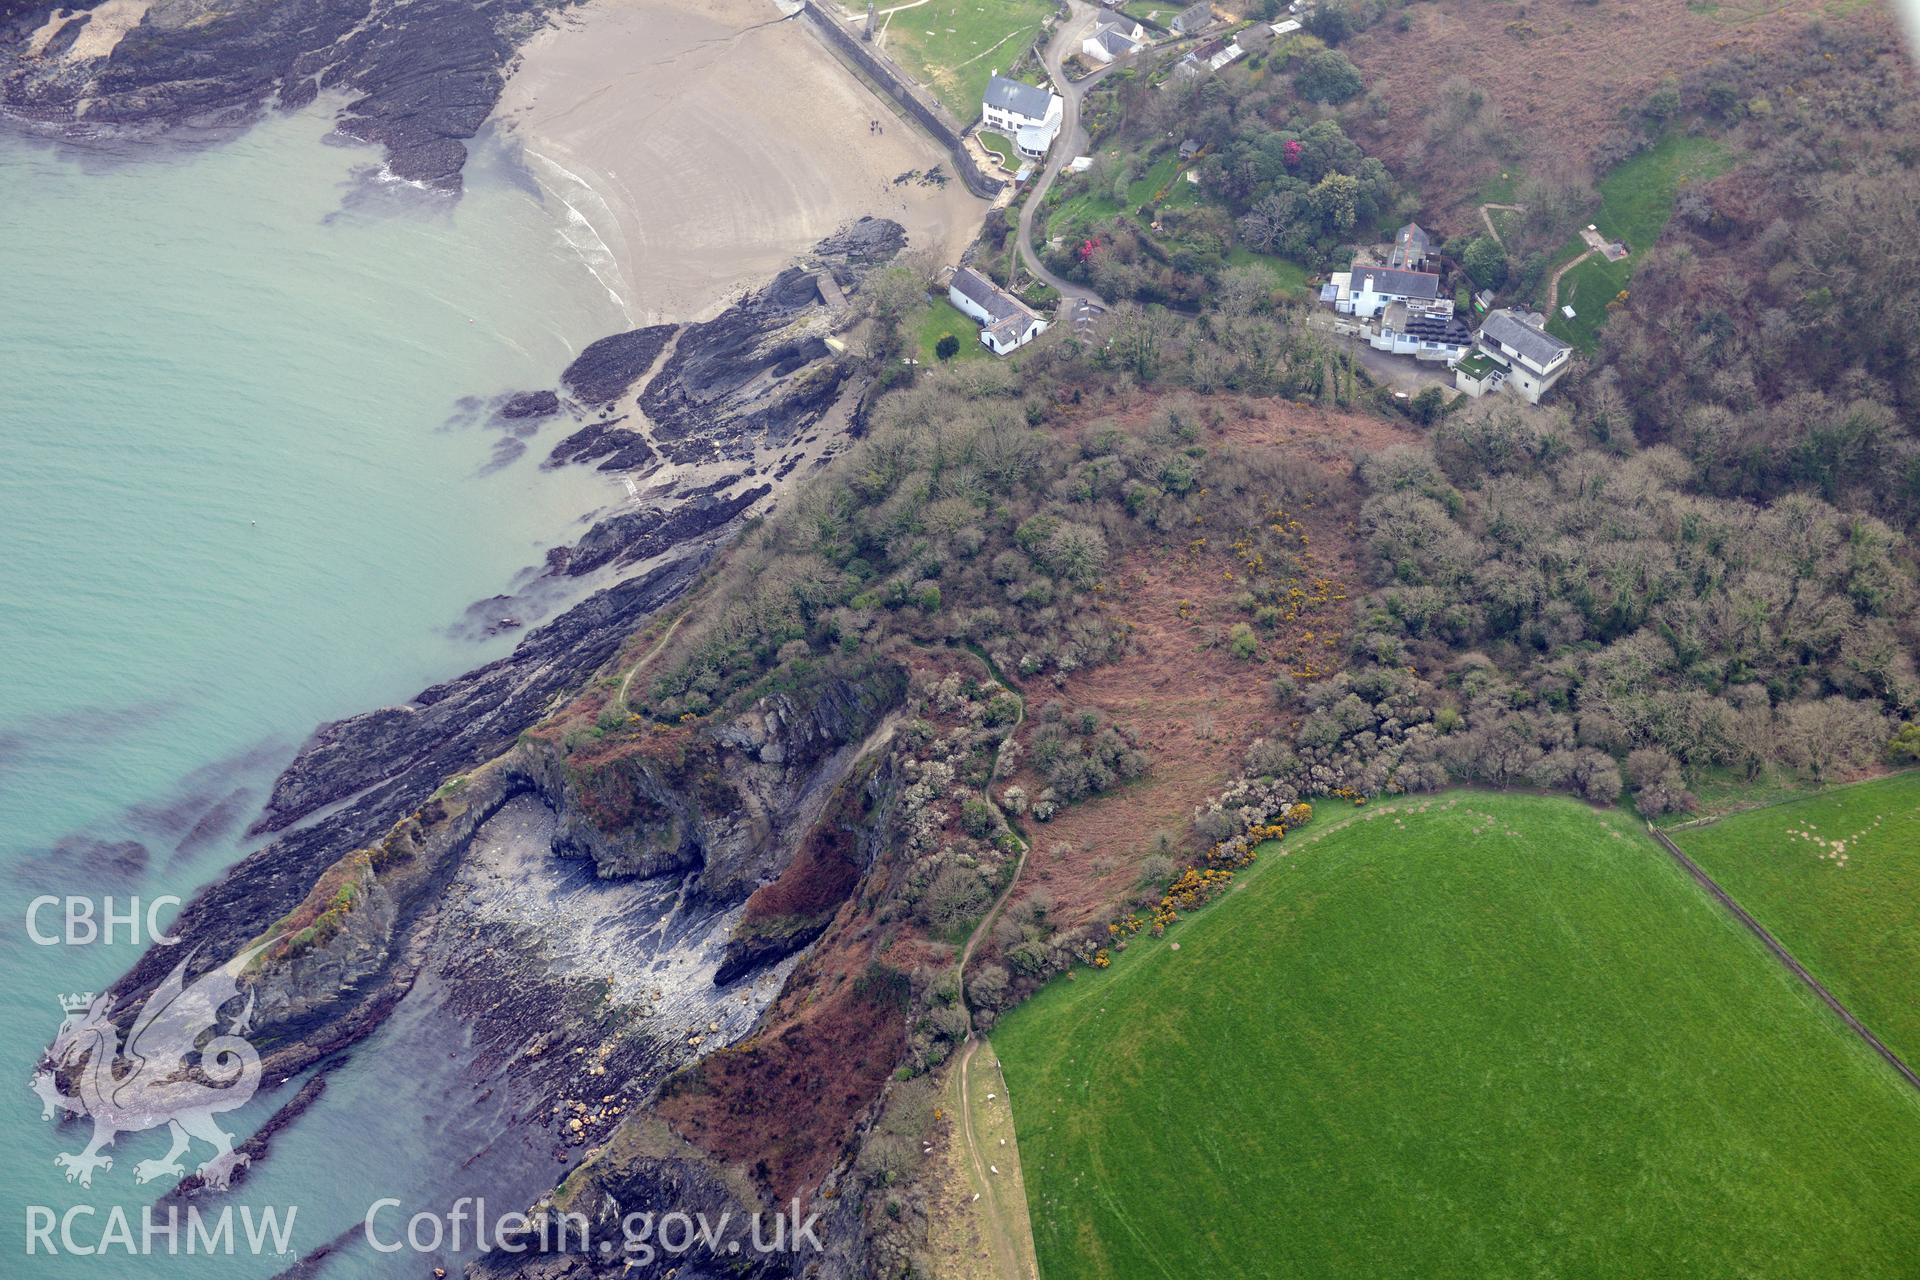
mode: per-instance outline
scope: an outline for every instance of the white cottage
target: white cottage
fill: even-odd
[[[1365,318],[1377,317],[1393,302],[1430,304],[1439,298],[1439,276],[1435,273],[1356,263],[1348,273],[1334,273],[1331,279],[1339,288],[1334,299],[1336,310]]]
[[[1215,20],[1210,4],[1205,0],[1201,0],[1178,13],[1171,21],[1170,26],[1175,35],[1190,36],[1211,26]]]
[[[1099,20],[1092,33],[1082,42],[1082,53],[1091,61],[1103,64],[1138,52],[1146,42],[1146,29],[1137,21],[1123,14]]]
[[[968,267],[960,267],[954,272],[949,289],[949,299],[954,307],[981,324],[980,341],[996,354],[1005,355],[1030,341],[1047,328],[1048,324],[1020,300],[980,273]]]
[[[1571,366],[1572,346],[1544,331],[1544,319],[1535,313],[1502,308],[1489,313],[1478,336],[1475,350],[1454,365],[1456,387],[1475,397],[1508,385],[1531,403],[1537,403]]]
[[[1049,90],[996,74],[990,80],[983,99],[982,126],[1006,134],[1023,155],[1036,159],[1043,157],[1060,130],[1063,117],[1063,101]]]

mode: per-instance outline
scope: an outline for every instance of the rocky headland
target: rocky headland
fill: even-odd
[[[267,841],[188,903],[175,926],[201,969],[268,942],[245,985],[254,1002],[253,1039],[271,1081],[304,1080],[245,1149],[266,1161],[274,1135],[324,1100],[327,1073],[380,1029],[383,1054],[451,1025],[471,1047],[457,1086],[486,1093],[504,1134],[469,1171],[477,1186],[531,1197],[618,1132],[675,1073],[756,1030],[800,955],[820,937],[879,849],[843,850],[801,915],[750,911],[755,893],[796,866],[810,878],[822,867],[818,829],[842,819],[848,786],[870,788],[906,692],[906,671],[893,663],[836,665],[805,686],[769,694],[735,717],[596,753],[577,720],[580,694],[632,676],[649,621],[670,614],[745,520],[777,505],[804,471],[842,448],[869,375],[836,337],[854,323],[866,275],[898,254],[905,237],[897,224],[865,218],[823,241],[788,270],[704,323],[651,327],[591,344],[551,388],[513,393],[483,410],[505,424],[540,423],[556,445],[547,465],[616,465],[632,494],[539,568],[534,589],[476,606],[495,619],[539,612],[541,583],[591,592],[526,634],[511,654],[391,705],[320,727],[279,777],[248,833]],[[618,1172],[676,1207],[681,1193],[729,1197],[743,1216],[765,1198],[694,1155],[658,1152]],[[182,953],[155,948],[114,985],[120,1008],[137,1009]],[[615,431],[626,456],[580,448]],[[191,1178],[173,1196],[202,1194]]]

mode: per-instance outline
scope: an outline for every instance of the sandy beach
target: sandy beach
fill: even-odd
[[[637,324],[709,318],[744,288],[758,285],[823,236],[865,213],[892,218],[908,228],[909,244],[951,261],[976,232],[986,206],[954,179],[939,187],[894,179],[948,163],[946,155],[840,64],[801,17],[787,20],[773,0],[597,0],[565,14],[527,45],[497,112],[542,186],[571,207],[571,235]]]

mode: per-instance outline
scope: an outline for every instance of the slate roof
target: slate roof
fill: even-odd
[[[1356,265],[1352,270],[1353,292],[1358,293],[1368,291],[1368,279],[1372,281],[1371,292],[1425,300],[1436,299],[1439,295],[1439,276],[1433,273],[1411,271],[1388,267]]]
[[[1125,56],[1137,51],[1140,46],[1135,42],[1116,25],[1099,29],[1092,38],[1114,57]]]
[[[1206,0],[1202,0],[1179,12],[1171,22],[1172,29],[1182,34],[1188,34],[1204,27],[1213,21],[1211,6]]]
[[[1011,315],[995,321],[983,330],[1001,346],[1018,342],[1023,332],[1031,321],[1025,315]]]
[[[1429,234],[1415,222],[1410,222],[1396,233],[1390,264],[1396,266],[1406,265],[1422,261],[1428,256],[1431,246]]]
[[[1048,113],[1053,95],[1049,90],[996,74],[990,80],[983,99],[985,105],[1037,120],[1044,119]]]
[[[967,266],[955,270],[951,283],[962,295],[983,308],[992,316],[995,324],[1011,318],[1031,316],[1029,309],[986,277]]]
[[[1481,339],[1510,347],[1534,366],[1544,368],[1571,349],[1570,345],[1527,322],[1511,309],[1503,308],[1488,313],[1481,330]]]

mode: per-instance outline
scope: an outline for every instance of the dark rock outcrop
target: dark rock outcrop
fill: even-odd
[[[678,327],[674,325],[655,325],[605,337],[588,345],[561,375],[561,382],[568,392],[585,405],[597,407],[617,399],[643,374],[650,369]]]
[[[851,368],[833,355],[824,340],[826,309],[818,276],[829,274],[842,293],[856,293],[869,273],[896,255],[905,242],[904,228],[885,219],[863,218],[818,243],[802,264],[787,270],[710,321],[686,327],[662,367],[641,392],[640,403],[654,427],[654,444],[676,462],[693,463],[751,456],[752,447],[791,439],[815,424],[838,397]],[[817,312],[822,320],[811,333],[801,322]]]
[[[906,696],[906,673],[892,663],[878,661],[843,670],[838,664],[817,672],[800,687],[767,695],[741,713],[697,734],[668,756],[650,749],[645,735],[622,747],[605,742],[589,764],[552,758],[531,767],[562,816],[555,846],[592,860],[602,876],[648,875],[698,869],[689,891],[701,899],[738,902],[780,872],[818,817],[863,744]]]
[[[510,656],[422,691],[406,704],[371,711],[322,727],[278,780],[253,833],[277,831],[322,808],[370,787],[425,770],[428,789],[446,777],[502,750],[549,708],[553,699],[607,659],[637,623],[683,592],[706,557],[697,554],[640,577],[619,583],[528,634]]]
[[[607,471],[635,469],[647,466],[657,460],[657,453],[641,434],[617,425],[622,419],[616,418],[608,421],[591,423],[563,439],[555,446],[542,466],[548,468],[574,464],[598,463],[598,469]]]
[[[482,127],[499,98],[510,58],[556,0],[233,0],[214,9],[194,0],[160,0],[104,59],[74,60],[64,55],[81,23],[71,20],[37,57],[28,53],[28,39],[58,6],[49,2],[15,8],[16,20],[0,28],[0,110],[26,121],[97,134],[103,126],[144,130],[249,123],[271,101],[289,109],[305,107],[324,89],[350,96],[338,122],[343,134],[384,146],[392,175],[457,192],[468,140]]]
[[[651,507],[622,513],[594,525],[575,545],[565,568],[566,575],[576,577],[609,565],[637,563],[724,526],[771,491],[765,484],[746,489],[732,497],[702,496],[667,507]]]

